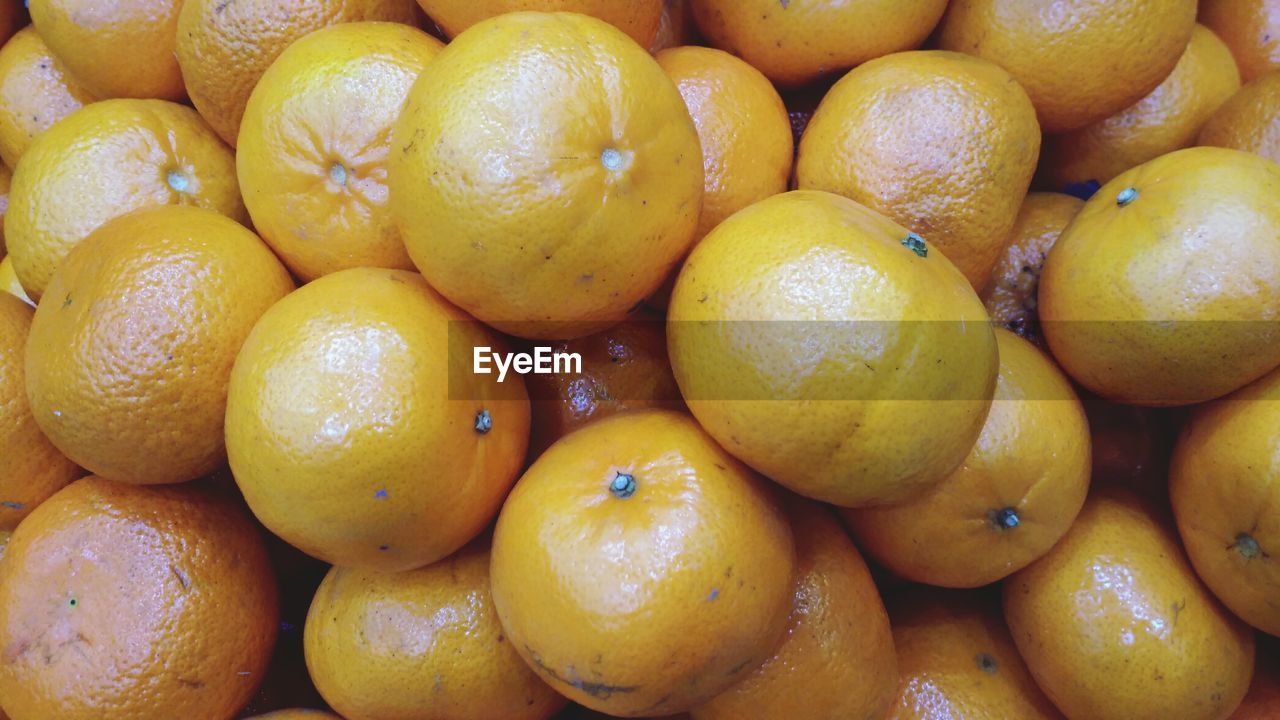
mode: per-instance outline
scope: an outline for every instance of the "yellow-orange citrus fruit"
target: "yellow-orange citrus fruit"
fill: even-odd
[[[1204,125],[1198,137],[1198,144],[1231,148],[1253,153],[1280,163],[1280,69],[1259,77],[1243,87],[1222,105],[1218,110]]]
[[[898,687],[890,622],[866,564],[829,510],[811,502],[792,498],[786,505],[796,544],[797,561],[792,610],[783,639],[772,656],[758,668],[723,693],[691,711],[692,720],[772,720],[776,718],[804,718],[808,720],[841,720],[883,717]]]
[[[107,222],[73,250],[54,275],[44,300],[35,313],[26,355],[27,388],[36,422],[57,447],[80,465],[113,481],[149,484],[183,482],[212,472],[224,463],[223,423],[229,377],[237,352],[259,316],[294,287],[286,271],[259,238],[235,222],[209,210],[178,206],[142,209]]]
[[[1032,678],[1011,639],[1000,612],[998,600],[975,591],[946,591],[914,587],[902,593],[889,604],[901,683],[896,701],[884,720],[952,720],[956,718],[993,718],[1027,720],[1063,720]]]
[[[241,124],[236,156],[238,177],[247,209],[258,232],[295,274],[306,281],[345,268],[366,266],[408,269],[414,268],[390,216],[386,178],[391,129],[408,92],[421,70],[443,45],[418,29],[397,23],[361,22],[336,25],[313,32],[287,48],[265,73],[251,95]]]
[[[1272,720],[1280,714],[1280,656],[1276,652],[1276,640],[1260,635],[1255,672],[1247,694],[1242,702],[1230,716],[1229,720]]]
[[[33,27],[27,27],[17,33],[0,50],[0,159],[10,167],[14,167],[36,136],[57,121],[95,99],[66,69],[62,61],[56,57]]]
[[[387,21],[416,25],[417,10],[412,0],[211,0],[183,0],[177,23],[176,57],[192,102],[220,137],[235,146],[242,117],[251,92],[265,71],[287,46],[313,31],[337,23],[367,21]]]
[[[917,233],[951,260],[980,291],[988,280],[1034,174],[1041,138],[1032,103],[1009,74],[993,63],[954,52],[922,51],[890,55],[864,64],[838,81],[822,100],[801,138],[796,168],[797,187],[835,192],[864,204]]]
[[[1065,534],[1085,501],[1090,479],[1090,434],[1085,414],[1066,377],[1037,348],[1007,331],[996,330],[1000,366],[994,399],[981,434],[961,466],[926,493],[899,504],[844,512],[861,548],[894,573],[913,581],[949,587],[979,587],[999,580],[1043,555]]]
[[[303,710],[303,708],[289,708],[289,710],[277,710],[264,715],[256,715],[247,720],[343,720],[339,717],[331,712],[326,712],[323,710]]]
[[[76,78],[97,96],[105,98],[153,98],[179,101],[187,96],[175,54],[178,15],[183,0],[29,0],[28,5],[33,24],[50,47]]]
[[[1106,184],[1090,199],[1054,245],[1041,276],[1039,304],[1045,335],[1056,359],[1076,381],[1105,398],[1129,404],[1176,405],[1206,401],[1237,389],[1280,364],[1280,228],[1280,165],[1236,150],[1200,147],[1174,152],[1128,171]]]
[[[12,260],[9,256],[5,256],[0,262],[0,289],[20,299],[34,308],[35,303],[28,296],[18,280],[13,268]]]
[[[1033,342],[1042,343],[1038,309],[1038,291],[1041,272],[1048,253],[1061,233],[1084,205],[1082,200],[1065,194],[1033,192],[1027,194],[982,296],[986,308],[994,322]]]
[[[1092,494],[1071,530],[1048,554],[1007,580],[1003,586],[1005,616],[1016,645],[1038,685],[1067,717],[1106,720],[1216,719],[1226,717],[1245,695],[1254,665],[1254,637],[1249,628],[1223,609],[1195,575],[1166,521],[1128,492],[1102,487]]]
[[[922,44],[938,22],[947,4],[946,0],[868,0],[832,2],[824,0],[691,0],[691,8],[699,28],[715,46],[740,56],[775,82],[785,86],[798,86],[887,54],[915,48]]]
[[[498,15],[520,11],[571,12],[592,16],[609,23],[628,35],[643,48],[649,48],[656,38],[663,11],[663,0],[628,0],[622,3],[615,0],[417,0],[420,6],[448,36],[454,37],[477,23]]]
[[[0,693],[9,714],[16,719],[55,718],[61,720],[179,718],[231,718],[248,701],[267,668],[277,632],[277,588],[261,538],[245,513],[228,498],[195,486],[143,487],[89,477],[71,484],[44,503],[15,530],[0,566]]]
[[[679,92],[648,53],[606,22],[572,13],[514,13],[485,20],[459,35],[427,66],[415,84],[394,130],[389,176],[392,209],[413,262],[440,293],[486,323],[518,336],[560,339],[589,334],[622,320],[629,310],[655,290],[692,243],[701,204],[703,173],[697,132]]]
[[[656,60],[680,91],[697,130],[702,152],[704,172],[703,202],[696,236],[700,238],[733,213],[757,201],[785,191],[790,176],[794,151],[787,111],[776,90],[760,72],[741,60],[720,50],[691,46],[668,49],[656,55]]]
[[[24,353],[31,324],[33,310],[17,298],[0,293],[0,530],[11,530],[44,500],[82,474],[78,467],[51,444],[36,424],[26,394],[26,374],[24,368]]]
[[[665,323],[661,317],[648,314],[639,314],[632,319],[596,334],[547,346],[554,353],[576,353],[581,359],[581,367],[548,374],[529,374],[526,379],[532,403],[530,454],[534,459],[559,438],[591,422],[623,411],[648,408],[679,409],[683,407],[678,387],[672,373],[666,350]]]
[[[774,480],[803,495],[846,507],[901,501],[927,489],[960,464],[979,435],[998,374],[996,344],[983,307],[966,280],[945,257],[900,225],[846,198],[820,191],[794,191],[756,203],[720,224],[694,249],[677,279],[668,315],[668,348],[673,370],[687,404],[704,428],[730,452]]]
[[[1225,398],[1199,408],[1183,428],[1172,459],[1169,478],[1169,496],[1184,546],[1197,572],[1219,599],[1241,619],[1269,634],[1280,636],[1280,570],[1274,558],[1280,545],[1280,474],[1272,462],[1280,417],[1280,371],[1275,371]]]
[[[11,189],[12,173],[8,166],[0,163],[0,252],[7,252],[7,243],[5,237],[5,219],[8,213],[9,200]],[[5,259],[9,259],[6,254]]]
[[[32,298],[39,300],[57,267],[75,245],[104,222],[135,209],[158,205],[191,205],[213,209],[237,221],[248,222],[236,180],[234,156],[192,109],[160,100],[108,100],[84,106],[45,131],[30,145],[14,175],[5,221],[6,241],[19,279]]]
[[[1207,28],[1197,25],[1180,60],[1168,77],[1153,91],[1135,104],[1101,121],[1065,134],[1046,138],[1041,167],[1050,182],[1057,188],[1092,181],[1104,183],[1126,170],[1162,155],[1192,145],[1205,121],[1240,88],[1239,74],[1228,47]]]
[[[414,272],[357,267],[325,276],[292,293],[265,313],[245,342],[232,373],[226,420],[227,451],[234,476],[250,507],[267,528],[299,549],[332,564],[387,571],[415,568],[448,556],[474,537],[492,520],[522,465],[529,431],[529,406],[521,379],[509,376],[501,386],[494,375],[471,374],[472,345],[504,349],[498,338],[439,296]]]
[[[1249,82],[1266,73],[1280,68],[1280,7],[1271,0],[1199,0],[1199,20],[1215,32],[1230,47],[1245,82]]]
[[[418,720],[546,720],[565,704],[565,699],[550,688],[520,659],[500,624],[489,593],[489,542],[480,539],[451,556],[424,568],[397,573],[383,573],[333,567],[319,587],[307,617],[305,632],[306,663],[319,691],[334,709],[350,718],[414,718]]]
[[[767,483],[726,453],[685,414],[667,411],[638,411],[605,418],[565,437],[548,449],[517,483],[500,514],[493,539],[491,577],[494,604],[511,645],[552,687],[576,702],[615,716],[670,715],[711,699],[767,659],[783,634],[791,604],[795,549],[786,517]]]
[[[1110,116],[1135,103],[1156,88],[1174,68],[1190,39],[1196,16],[1197,0],[1056,0],[1050,3],[1015,0],[952,0],[940,25],[939,43],[942,48],[984,57],[1006,68],[1027,91],[1038,112],[1040,123],[1045,132],[1060,133],[1081,128]]]

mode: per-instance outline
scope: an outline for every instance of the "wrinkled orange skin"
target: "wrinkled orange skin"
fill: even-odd
[[[1049,358],[1029,343],[1004,330],[996,331],[1001,366],[993,401],[980,436],[961,465],[933,488],[903,503],[843,512],[861,548],[894,573],[909,580],[947,587],[979,587],[1000,580],[1042,556],[1065,534],[1085,501],[1090,479],[1090,435],[1084,411],[1067,379]],[[1002,524],[1000,513],[1017,519],[1012,527]]]
[[[881,719],[895,695],[898,679],[889,619],[865,562],[829,510],[809,501],[792,498],[787,501],[787,510],[796,543],[797,561],[793,603],[787,629],[773,656],[731,688],[690,712],[692,720],[771,720],[775,718],[804,718],[808,720]]]
[[[1280,163],[1280,70],[1274,70],[1257,78],[1242,88],[1222,105],[1203,127],[1196,142],[1201,145],[1232,148],[1256,154]]]
[[[414,268],[390,215],[386,177],[391,128],[415,79],[443,44],[421,31],[399,23],[342,23],[316,31],[289,46],[263,75],[251,96],[242,121],[236,153],[237,173],[247,209],[257,230],[295,275],[306,281],[348,267]]]
[[[418,0],[418,4],[427,14],[450,37],[454,37],[477,23],[500,14],[527,11],[550,12],[572,12],[593,16],[613,25],[636,41],[642,48],[649,48],[656,39],[663,12],[663,0],[628,0],[621,2],[614,0]]]
[[[628,410],[651,408],[679,409],[684,406],[667,357],[665,327],[662,317],[644,314],[600,333],[569,341],[554,343],[549,346],[554,352],[578,353],[582,359],[581,373],[531,374],[525,377],[532,403],[530,458],[535,459],[556,440],[590,422]]]
[[[252,511],[267,528],[300,550],[331,564],[390,572],[412,569],[448,556],[476,536],[492,521],[523,464],[529,430],[529,405],[522,380],[508,376],[501,386],[494,375],[472,374],[472,346],[506,347],[494,334],[440,297],[414,272],[357,267],[327,275],[290,294],[265,313],[245,341],[231,374],[226,415],[226,443],[231,470]],[[477,423],[487,412],[488,428],[478,430]]]
[[[14,167],[36,136],[65,116],[97,98],[67,71],[62,61],[55,57],[33,26],[21,30],[0,49],[0,157],[7,166]]]
[[[830,89],[809,122],[800,143],[796,167],[796,187],[839,193],[871,208],[919,234],[948,257],[980,292],[987,282],[1031,182],[1040,145],[1040,133],[1031,101],[1010,75],[995,64],[958,53],[920,50],[871,60],[847,74]]]
[[[1280,68],[1280,7],[1269,0],[1199,0],[1199,21],[1215,32],[1230,48],[1235,58],[1244,81],[1249,82],[1266,73]]]
[[[423,568],[392,574],[337,568],[331,570],[317,592],[306,622],[307,664],[320,692],[334,709],[350,717],[412,717],[418,720],[546,720],[567,702],[549,687],[521,659],[504,634],[489,594],[489,541],[479,539],[448,558]]]
[[[1100,188],[1057,240],[1040,276],[1039,307],[1045,336],[1059,364],[1080,384],[1109,400],[1130,404],[1165,406],[1199,403],[1235,390],[1280,365],[1280,241],[1280,165],[1244,152],[1200,146],[1171,153],[1126,172]]]
[[[79,241],[108,220],[140,208],[161,205],[190,205],[212,209],[247,225],[248,221],[236,180],[234,156],[191,108],[160,100],[107,100],[86,105],[44,132],[30,145],[13,177],[8,211],[5,217],[6,240],[18,277],[33,299],[41,298],[56,268]]]
[[[64,62],[73,75],[93,93],[101,98],[150,98],[179,101],[187,96],[175,54],[178,16],[182,0],[29,0],[32,23],[57,56]]]
[[[1029,94],[1044,132],[1059,133],[1078,129],[1113,115],[1143,98],[1160,84],[1173,69],[1186,46],[1195,23],[1197,0],[976,0],[951,0],[938,34],[939,47],[989,59],[1007,69]]]
[[[699,28],[713,45],[741,57],[781,86],[799,86],[881,56],[919,47],[937,24],[946,6],[946,0],[788,0],[691,0],[690,5]]]
[[[191,101],[221,138],[234,148],[242,117],[250,94],[267,68],[292,42],[317,29],[344,22],[385,21],[417,25],[416,8],[412,0],[204,0],[184,0],[178,17],[176,55]]]
[[[609,714],[636,717],[674,714],[711,699],[768,658],[784,633],[791,604],[796,551],[786,517],[768,483],[726,453],[685,414],[666,411],[636,411],[597,421],[559,440],[532,465],[508,496],[495,528],[491,567],[492,598],[512,646],[552,687],[574,701]],[[631,496],[610,489],[629,475],[635,483]]]
[[[1021,720],[1063,720],[1061,715],[1035,683],[1013,643],[1000,612],[998,599],[983,591],[956,591],[912,586],[888,600],[901,682],[892,708],[882,720],[951,720],[955,718],[1017,718]]]
[[[124,215],[100,227],[72,252],[53,276],[45,300],[36,310],[26,354],[27,388],[36,422],[55,445],[80,465],[113,481],[148,484],[184,482],[214,471],[224,463],[223,422],[231,367],[248,333],[263,312],[294,288],[290,276],[258,237],[240,225],[212,211],[180,206],[162,206]]]
[[[24,356],[33,313],[32,308],[15,297],[4,295],[0,297],[0,503],[0,530],[12,530],[42,502],[62,487],[84,474],[76,465],[51,444],[37,425],[27,398]]]
[[[1275,461],[1276,428],[1280,426],[1280,370],[1272,373],[1223,399],[1199,407],[1183,428],[1172,458],[1169,480],[1169,496],[1185,548],[1198,573],[1218,598],[1240,618],[1270,635],[1280,635],[1280,511],[1280,470]]]
[[[1164,154],[1192,145],[1202,126],[1217,109],[1240,88],[1239,74],[1229,49],[1214,33],[1201,25],[1197,25],[1186,48],[1174,69],[1158,87],[1135,104],[1105,119],[1075,131],[1046,138],[1040,169],[1054,188],[1090,181],[1104,183],[1126,170]]]
[[[393,213],[414,264],[440,293],[485,323],[517,336],[561,340],[591,334],[623,320],[633,307],[657,289],[694,240],[703,189],[703,169],[697,131],[679,92],[648,53],[607,23],[583,14],[530,12],[503,15],[480,22],[453,40],[422,72],[394,129],[388,180]]]
[[[1245,695],[1254,666],[1253,631],[1225,610],[1195,575],[1166,519],[1126,491],[1103,487],[1094,491],[1070,532],[1046,555],[1005,582],[1003,588],[1005,616],[1015,643],[1037,683],[1066,716],[1102,720],[1216,719],[1226,717]]]
[[[230,718],[243,706],[263,677],[276,636],[278,617],[276,583],[260,536],[246,514],[230,500],[196,485],[144,487],[89,477],[73,483],[40,506],[14,533],[0,566],[0,690],[10,714],[18,718],[58,718],[62,720],[180,718]]]
[[[960,464],[980,433],[997,375],[996,342],[981,303],[964,277],[942,254],[926,246],[910,250],[907,229],[844,196],[802,189],[757,202],[723,222],[692,251],[677,280],[668,315],[668,348],[674,373],[688,406],[704,428],[735,456],[797,493],[841,506],[854,507],[900,502],[929,488]]]
[[[1004,249],[993,268],[991,278],[982,294],[984,304],[993,321],[1040,346],[1044,344],[1039,322],[1038,303],[1039,279],[1048,253],[1061,233],[1084,205],[1082,200],[1065,194],[1032,192],[1026,195]]]

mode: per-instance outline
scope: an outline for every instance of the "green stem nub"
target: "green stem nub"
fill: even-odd
[[[909,249],[921,258],[927,257],[928,251],[925,240],[918,234],[912,232],[905,238],[901,240],[901,244]]]
[[[617,473],[612,481],[610,485],[610,492],[616,497],[620,499],[626,499],[632,496],[637,490],[637,483],[633,475],[624,473]]]
[[[1015,508],[1008,507],[990,512],[990,521],[997,529],[1004,530],[1011,530],[1019,526],[1020,522],[1020,518]]]
[[[1239,553],[1247,559],[1253,559],[1261,555],[1261,549],[1256,539],[1246,533],[1241,533],[1235,539],[1234,546]]]
[[[1117,206],[1124,207],[1130,204],[1139,197],[1139,192],[1134,187],[1128,187],[1121,191],[1117,196]]]
[[[488,433],[491,429],[493,424],[490,412],[486,409],[482,409],[477,414],[475,418],[474,428],[477,433],[484,434]]]

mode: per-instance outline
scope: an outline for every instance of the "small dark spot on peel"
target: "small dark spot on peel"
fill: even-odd
[[[0,501],[0,507],[7,509],[16,510],[20,510],[24,509],[25,505],[23,503],[10,501]]]
[[[980,653],[975,656],[975,661],[981,671],[988,674],[993,674],[997,673],[999,669],[999,665],[995,658],[990,653]]]

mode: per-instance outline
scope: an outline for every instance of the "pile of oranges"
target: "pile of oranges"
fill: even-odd
[[[537,720],[621,717],[709,720],[1257,720],[1280,717],[1280,2],[1260,0],[0,0],[0,717],[15,720]],[[476,357],[548,351],[580,364],[502,376],[480,370]]]

